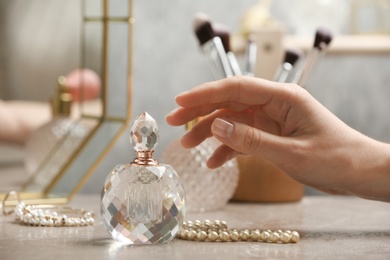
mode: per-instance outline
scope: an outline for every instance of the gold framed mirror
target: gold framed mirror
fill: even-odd
[[[101,81],[101,94],[96,106],[91,106],[86,102],[80,102],[77,108],[80,117],[73,121],[72,126],[60,141],[56,142],[50,149],[49,155],[41,162],[34,174],[25,181],[20,189],[21,199],[27,200],[31,203],[66,203],[76,194],[88,178],[91,175],[125,129],[131,114],[130,108],[132,75],[132,27],[133,23],[132,0],[77,0],[80,5],[81,37],[81,51],[80,68],[98,68]],[[74,138],[74,131],[81,128],[87,129],[81,137]],[[15,198],[8,198],[7,203],[10,205],[16,203]],[[85,84],[81,78],[80,83],[82,94]],[[4,199],[6,193],[0,193],[0,199]],[[51,0],[41,0],[50,4]]]

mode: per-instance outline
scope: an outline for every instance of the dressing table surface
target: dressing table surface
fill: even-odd
[[[100,195],[78,195],[71,201],[70,205],[94,211],[96,220],[95,225],[86,227],[46,227],[24,226],[14,221],[14,215],[0,217],[0,259],[5,260],[30,259],[163,259],[314,259],[390,259],[390,203],[379,202],[347,197],[323,196],[309,196],[297,203],[263,204],[231,203],[222,210],[203,213],[188,213],[186,219],[191,220],[217,219],[227,221],[229,228],[289,229],[299,231],[302,239],[296,244],[274,244],[258,242],[198,242],[175,239],[170,243],[166,244],[147,246],[123,246],[113,241],[104,226],[100,217],[99,205]]]

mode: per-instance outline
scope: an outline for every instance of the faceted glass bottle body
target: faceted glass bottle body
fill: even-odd
[[[201,212],[220,209],[224,207],[232,197],[238,184],[239,176],[239,170],[235,159],[229,161],[219,168],[212,170],[206,166],[207,159],[212,155],[215,150],[221,143],[214,138],[209,138],[196,147],[191,149],[184,149],[181,145],[179,140],[175,141],[168,146],[161,156],[160,160],[170,164],[177,170],[181,182],[186,193],[187,203],[187,208],[188,212]]]
[[[178,179],[177,173],[171,166],[162,164],[151,166],[143,166],[128,164],[124,165],[117,165],[108,176],[104,185],[101,196],[101,214],[105,225],[114,240],[127,244],[152,244],[169,242],[176,236],[184,220],[186,210],[185,197],[184,191]]]

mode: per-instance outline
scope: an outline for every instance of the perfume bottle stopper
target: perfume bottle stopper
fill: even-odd
[[[130,135],[130,142],[137,154],[137,156],[132,163],[132,165],[158,165],[157,161],[152,157],[154,150],[157,145],[159,138],[159,131],[157,123],[154,118],[150,116],[146,111],[137,118],[131,128]]]

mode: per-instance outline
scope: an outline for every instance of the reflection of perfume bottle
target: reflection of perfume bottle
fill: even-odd
[[[36,175],[36,178],[39,178],[45,183],[57,173],[60,167],[68,160],[70,156],[78,146],[88,132],[88,128],[76,120],[70,117],[72,101],[72,97],[66,84],[66,77],[59,77],[58,81],[57,94],[51,101],[53,116],[52,120],[41,127],[31,134],[25,146],[25,152],[26,156],[25,161],[25,168],[30,175]],[[61,149],[61,156],[56,156],[55,161],[51,159],[56,153],[57,149]],[[47,169],[46,165],[50,160],[51,169]],[[34,179],[35,182],[41,182],[37,179]],[[45,166],[45,171],[41,171]]]
[[[213,137],[206,140],[196,147],[191,149],[184,149],[181,145],[179,140],[175,141],[168,146],[161,156],[161,160],[170,164],[177,170],[183,186],[186,192],[187,204],[187,208],[188,212],[201,212],[219,209],[225,206],[232,197],[238,184],[239,174],[237,164],[235,159],[228,161],[222,166],[213,170],[209,169],[206,165],[207,160],[221,143]],[[197,120],[186,125],[187,131],[191,128]]]
[[[137,154],[137,158],[130,164],[119,165],[115,166],[106,179],[101,196],[101,213],[105,224],[113,239],[126,244],[152,244],[168,242],[173,239],[179,230],[183,222],[186,210],[184,191],[178,179],[177,173],[170,165],[160,164],[151,156],[158,141],[158,129],[156,121],[148,114],[144,111],[134,123],[131,129],[130,136],[130,140],[133,147]]]

